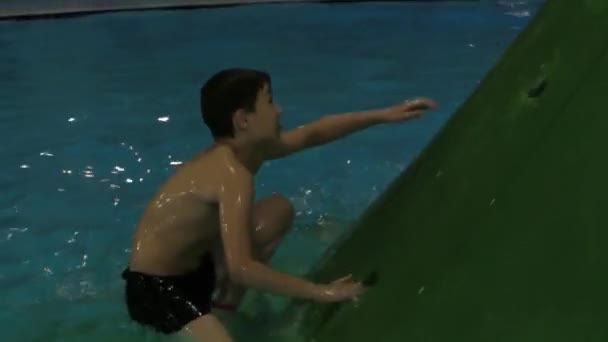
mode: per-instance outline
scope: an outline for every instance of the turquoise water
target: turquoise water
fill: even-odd
[[[0,279],[3,341],[83,341],[164,340],[129,323],[123,303],[120,274],[128,259],[131,235],[146,201],[173,171],[172,163],[180,163],[212,140],[198,115],[198,87],[213,73],[223,67],[242,66],[265,69],[273,75],[275,97],[284,107],[284,127],[291,128],[330,113],[378,108],[416,96],[430,96],[440,103],[441,109],[417,121],[399,125],[376,127],[333,144],[265,165],[258,178],[259,198],[278,190],[292,200],[298,212],[296,226],[272,262],[278,269],[303,275],[327,247],[416,156],[464,100],[538,9],[538,2],[485,3],[390,3],[266,5],[205,10],[106,14],[62,20],[0,22],[0,134],[5,138],[2,146],[3,166],[0,173]],[[238,337],[247,340],[268,340],[267,334],[292,327],[293,322],[278,323],[283,300],[254,294],[248,297],[243,313],[228,323]]]

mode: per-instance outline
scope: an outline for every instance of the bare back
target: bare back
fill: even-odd
[[[221,168],[221,156],[225,147],[213,147],[183,164],[173,176],[163,185],[148,204],[143,214],[134,237],[130,266],[131,270],[158,275],[169,275],[186,273],[196,268],[203,254],[214,251],[220,246],[219,221],[217,197]]]

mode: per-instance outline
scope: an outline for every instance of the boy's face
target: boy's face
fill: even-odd
[[[281,109],[274,101],[268,85],[265,85],[258,93],[255,106],[255,112],[250,114],[250,125],[251,123],[250,133],[254,136],[255,140],[266,141],[272,140],[273,141],[279,138],[281,127],[280,123]]]

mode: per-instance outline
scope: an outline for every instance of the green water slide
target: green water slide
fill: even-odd
[[[477,88],[417,159],[362,216],[347,236],[337,242],[333,254],[327,254],[312,274],[312,278],[327,281],[350,272],[375,284],[358,302],[332,305],[305,304],[301,332],[316,342],[487,341],[608,341],[608,111],[604,97],[608,95],[608,0],[547,0],[544,6]]]

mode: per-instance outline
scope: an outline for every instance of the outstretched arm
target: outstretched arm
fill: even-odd
[[[378,124],[385,123],[399,122],[420,116],[427,110],[436,108],[437,106],[433,101],[425,99],[417,99],[412,101],[407,101],[401,104],[384,109],[368,111],[346,113],[330,115],[324,117],[319,120],[284,133],[282,135],[278,145],[271,154],[271,159],[280,158],[299,151],[305,149],[325,144],[344,137],[350,134]]]

